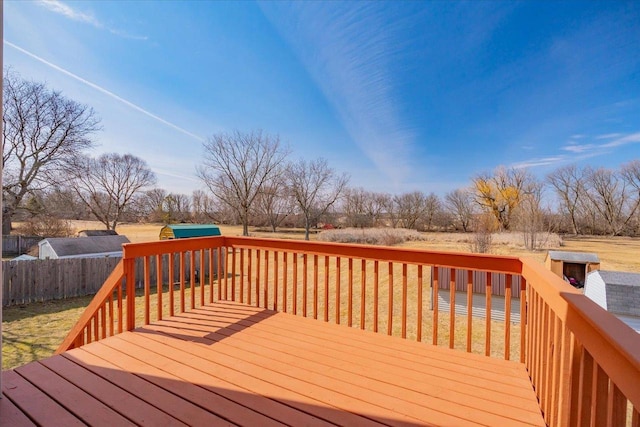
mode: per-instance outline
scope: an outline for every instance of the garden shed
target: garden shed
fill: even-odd
[[[162,228],[159,236],[160,240],[176,239],[198,237],[220,236],[221,234],[219,227],[212,224],[169,224]]]
[[[588,274],[585,286],[585,295],[606,310],[613,314],[637,332],[640,332],[640,274],[635,273],[612,271],[606,271],[598,270]]]
[[[118,235],[113,236],[102,236],[67,238],[49,238],[42,240],[38,243],[39,251],[39,259],[87,258],[88,257],[122,257],[122,244],[131,242],[126,236]]]
[[[549,251],[545,260],[545,266],[555,274],[562,278],[575,279],[578,287],[584,285],[588,273],[600,269],[600,261],[597,254],[584,252]],[[572,285],[577,286],[573,282]]]

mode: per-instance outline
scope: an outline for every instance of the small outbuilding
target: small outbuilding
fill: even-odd
[[[218,226],[211,224],[169,224],[162,228],[159,235],[160,240],[176,239],[198,237],[202,237],[221,236],[221,232]]]
[[[121,257],[123,253],[122,246],[125,243],[130,243],[129,239],[125,236],[119,235],[113,236],[100,236],[88,237],[66,238],[48,238],[43,240],[38,243],[39,249],[39,259],[57,259],[72,258]]]
[[[606,271],[598,270],[588,274],[585,286],[585,295],[606,310],[613,314],[637,332],[640,332],[640,274],[635,273],[612,271]]]
[[[588,273],[600,269],[600,261],[597,254],[584,252],[549,251],[545,260],[545,266],[554,273],[560,277],[569,280],[572,285],[582,287],[584,284]]]

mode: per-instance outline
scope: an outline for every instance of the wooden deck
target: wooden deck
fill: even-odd
[[[3,373],[0,425],[153,425],[244,425],[257,426],[280,425],[394,425],[485,425],[490,426],[545,425],[524,364],[494,359],[358,330],[235,303],[218,302],[159,322],[92,343],[56,356]]]

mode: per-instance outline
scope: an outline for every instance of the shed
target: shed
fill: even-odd
[[[515,323],[520,323],[520,292],[524,282],[520,275],[509,275],[501,273],[489,273],[478,271],[472,271],[471,277],[472,293],[472,313],[474,317],[486,318],[487,313],[486,298],[488,280],[491,280],[491,319],[496,320],[505,320],[506,313],[507,276],[510,276],[511,284],[510,315],[510,322]],[[431,298],[430,309],[434,310],[434,290],[438,288],[438,310],[445,312],[449,312],[451,305],[451,272],[455,270],[455,293],[454,310],[457,315],[467,316],[467,301],[468,270],[439,267],[431,267]],[[437,269],[438,284],[434,283]]]
[[[162,228],[159,235],[160,240],[177,239],[183,238],[200,237],[220,236],[221,234],[219,227],[212,224],[169,224]]]
[[[612,271],[606,271],[598,270],[588,274],[585,286],[585,295],[606,310],[613,314],[636,331],[640,333],[640,273],[635,273]]]
[[[100,236],[88,237],[66,238],[48,238],[43,240],[38,243],[39,249],[39,259],[45,259],[81,258],[92,257],[117,257],[122,256],[122,245],[131,241],[125,236],[117,235],[115,236]]]
[[[600,261],[597,254],[584,252],[549,251],[545,260],[545,266],[555,274],[562,278],[574,278],[577,282],[579,286],[584,285],[588,273],[600,269]]]

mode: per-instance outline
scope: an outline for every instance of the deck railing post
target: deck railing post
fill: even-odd
[[[135,259],[130,258],[123,259],[126,289],[127,307],[127,317],[126,330],[129,331],[135,329],[135,264]]]

